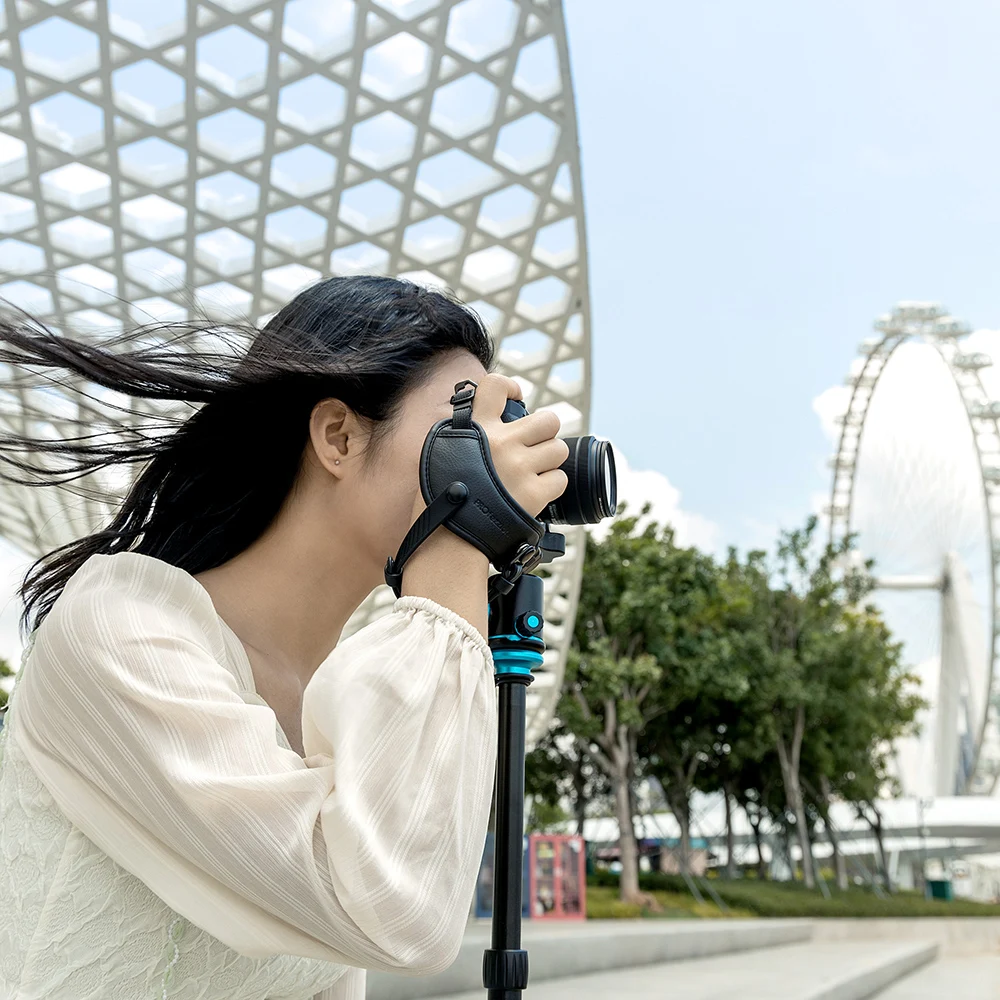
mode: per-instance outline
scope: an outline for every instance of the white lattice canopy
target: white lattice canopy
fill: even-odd
[[[503,369],[521,382],[528,408],[552,407],[562,419],[563,435],[585,434],[589,407],[588,307],[577,139],[562,12],[559,0],[105,0],[6,0],[0,9],[0,296],[61,330],[98,339],[129,324],[186,319],[194,315],[261,322],[302,288],[328,274],[386,273],[452,289],[480,313],[499,342]],[[5,483],[0,491],[0,532],[30,554],[40,554],[103,523],[109,509],[56,489],[31,489]],[[543,731],[558,688],[579,583],[582,531],[567,530],[567,553],[547,582],[547,664],[529,691],[529,740]],[[64,433],[109,415],[45,388],[8,384],[0,400],[0,414],[7,423]],[[385,610],[390,593],[382,587],[358,610],[348,632]]]

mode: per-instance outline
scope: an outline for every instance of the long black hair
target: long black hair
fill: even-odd
[[[115,503],[119,510],[105,528],[52,550],[31,564],[19,590],[25,606],[19,623],[23,639],[41,623],[73,573],[92,555],[129,550],[154,556],[194,574],[221,565],[249,546],[271,524],[292,486],[307,442],[310,411],[320,399],[337,397],[372,426],[365,463],[378,459],[380,441],[393,429],[404,395],[430,377],[443,354],[458,348],[472,353],[489,372],[495,369],[495,345],[476,314],[445,294],[389,277],[357,276],[328,278],[300,292],[259,330],[249,326],[190,323],[140,327],[98,343],[57,333],[27,315],[0,318],[0,362],[10,365],[8,381],[21,377],[33,386],[58,385],[107,410],[109,389],[118,415],[102,431],[71,437],[50,433],[0,433],[0,476],[30,487],[99,482],[95,475],[125,465],[147,463]],[[68,383],[52,372],[70,372]]]

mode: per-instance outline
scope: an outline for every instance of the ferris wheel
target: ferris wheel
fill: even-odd
[[[934,303],[904,302],[874,323],[876,336],[865,341],[846,381],[835,456],[829,517],[831,542],[855,533],[859,558],[873,558],[877,587],[873,596],[895,637],[903,642],[904,662],[921,680],[921,694],[929,703],[918,735],[899,742],[895,752],[896,775],[908,795],[996,794],[1000,769],[1000,607],[1000,425],[1000,373],[992,365],[1000,346],[1000,332],[972,330]]]

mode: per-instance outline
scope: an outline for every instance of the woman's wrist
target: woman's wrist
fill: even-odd
[[[490,561],[479,549],[441,525],[416,550],[404,565],[400,596],[423,596],[453,610],[472,624],[485,638],[487,631],[487,583]],[[421,497],[413,506],[411,523],[416,520],[426,507]]]

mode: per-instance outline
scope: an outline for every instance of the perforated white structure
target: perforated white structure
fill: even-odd
[[[589,319],[576,126],[561,4],[554,0],[9,0],[0,6],[0,296],[61,329],[97,338],[130,322],[184,319],[194,310],[214,318],[264,320],[303,287],[329,273],[380,272],[447,286],[476,308],[500,343],[503,368],[521,382],[529,410],[550,406],[561,415],[564,436],[586,433],[589,407]],[[5,485],[0,490],[0,532],[33,555],[97,527],[109,511],[55,491]],[[567,530],[567,555],[552,565],[547,587],[547,662],[529,691],[529,741],[542,733],[558,690],[580,580],[582,530]],[[19,427],[35,413],[58,433],[79,433],[99,416],[78,401],[8,385],[0,402],[0,418]],[[385,609],[389,591],[374,593],[348,626],[349,633]]]

